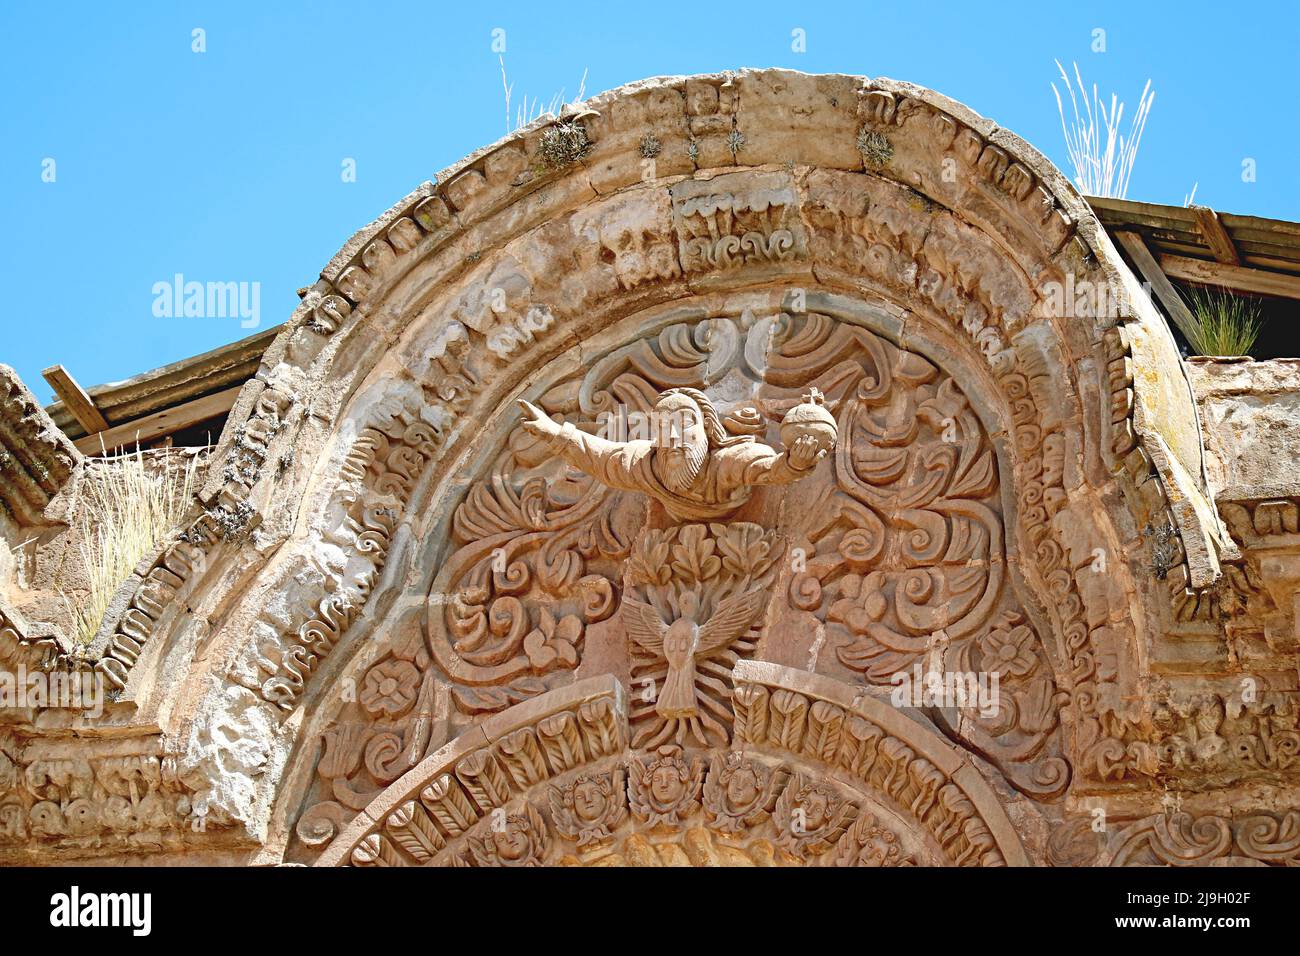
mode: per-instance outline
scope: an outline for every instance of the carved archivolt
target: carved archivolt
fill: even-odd
[[[342,466],[340,500],[346,511],[341,530],[344,545],[355,549],[358,556],[367,560],[367,566],[353,575],[349,584],[319,601],[317,613],[301,624],[271,675],[260,687],[262,697],[286,712],[294,710],[305,684],[361,610],[385,564],[394,530],[401,518],[413,485],[422,473],[438,443],[438,434],[427,424],[397,410],[360,432]]]
[[[679,865],[683,864],[868,866],[932,864],[997,865],[1025,863],[1024,852],[991,789],[950,745],[875,699],[858,697],[847,685],[768,664],[740,663],[736,675],[743,719],[730,746],[702,752],[669,744],[650,749],[630,749],[626,696],[610,678],[593,678],[515,706],[483,726],[497,736],[474,749],[458,742],[427,758],[368,807],[322,854],[317,865]]]
[[[1228,610],[1206,588],[1217,565],[1204,533],[1194,412],[1173,376],[1133,374],[1178,357],[1083,202],[1032,149],[945,99],[893,82],[749,72],[643,84],[597,98],[581,119],[593,150],[578,165],[554,167],[540,150],[540,125],[480,153],[421,188],[360,233],[321,274],[234,411],[192,532],[158,557],[96,665],[132,698],[132,667],[191,669],[175,733],[198,776],[215,766],[211,715],[230,709],[271,714],[237,786],[219,788],[234,816],[294,833],[292,853],[364,862],[514,863],[568,859],[995,862],[1024,857],[970,764],[951,767],[898,734],[925,721],[1042,806],[1067,792],[1157,791],[1195,765],[1215,779],[1284,771],[1295,714],[1279,701],[1226,712],[1222,729],[1171,688],[1155,701],[1142,666],[1167,632],[1213,627]],[[560,432],[594,434],[654,414],[663,396],[696,392],[715,410],[710,452],[733,444],[791,454],[781,424],[809,395],[823,394],[835,440],[791,482],[722,481],[735,498],[695,500],[696,514],[557,455],[546,425],[528,429],[513,400],[527,398]],[[997,675],[1000,706],[920,702],[916,721],[887,727],[856,703],[737,675],[771,663],[887,697],[900,673]],[[618,742],[592,750],[596,725],[556,701],[605,673]],[[1046,289],[1069,278],[1118,287],[1116,314],[1062,315]],[[796,809],[815,818],[818,837],[792,831]],[[780,734],[745,730],[761,711]],[[540,706],[555,726],[517,722]],[[648,130],[661,149],[643,155]]]
[[[773,433],[812,389],[823,396],[840,438],[826,464],[811,470],[779,513],[762,490],[746,500],[736,520],[660,526],[641,494],[608,488],[549,456],[529,435],[517,432],[456,509],[451,527],[456,545],[432,584],[427,603],[425,648],[408,638],[378,657],[361,679],[360,699],[325,737],[323,802],[308,815],[311,821],[344,819],[430,747],[436,685],[450,684],[453,728],[564,683],[585,657],[589,630],[601,624],[602,641],[626,646],[633,746],[720,746],[732,733],[731,670],[739,659],[753,656],[765,627],[773,649],[784,631],[823,631],[827,651],[809,667],[888,688],[896,675],[936,671],[991,676],[999,682],[1000,707],[965,706],[952,731],[1004,768],[1017,787],[1043,797],[1061,792],[1070,776],[1061,752],[1055,666],[1008,583],[999,466],[986,430],[951,377],[868,329],[819,314],[745,312],[665,327],[657,336],[611,352],[580,379],[550,384],[542,402],[587,430],[650,420],[662,389],[697,387],[744,397],[719,406],[720,427],[740,439]],[[675,660],[665,653],[679,632],[696,634],[692,651]]]

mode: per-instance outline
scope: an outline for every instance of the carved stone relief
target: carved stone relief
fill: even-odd
[[[363,679],[360,704],[386,731],[337,728],[327,732],[321,768],[327,802],[311,810],[298,831],[312,837],[315,820],[336,824],[440,742],[430,737],[438,686],[450,688],[449,731],[571,681],[596,633],[603,654],[626,660],[633,747],[718,747],[732,735],[732,669],[766,640],[765,654],[790,655],[776,634],[820,632],[826,647],[806,667],[891,690],[901,675],[917,679],[918,700],[926,674],[956,672],[999,684],[997,707],[971,699],[931,701],[950,712],[952,732],[1002,767],[1018,787],[1045,797],[1061,792],[1070,775],[1060,752],[1057,688],[1051,663],[1007,580],[999,465],[986,429],[955,382],[929,361],[866,329],[820,313],[742,313],[673,326],[597,361],[581,378],[549,385],[538,407],[524,402],[521,421],[483,479],[472,484],[453,517],[454,548],[428,592],[425,646],[408,637],[372,665]]]
[[[523,133],[454,168],[366,227],[324,271],[236,408],[200,509],[136,584],[90,662],[135,704],[133,675],[187,671],[187,699],[174,718],[195,780],[221,764],[212,714],[236,706],[267,713],[267,726],[232,777],[242,821],[291,834],[289,858],[365,864],[505,865],[716,862],[854,865],[1022,862],[1026,854],[1000,803],[1053,834],[1033,849],[1035,860],[1141,860],[1222,843],[1217,823],[1135,829],[1131,851],[1077,831],[1063,794],[1137,796],[1123,827],[1138,826],[1164,790],[1277,779],[1297,765],[1293,674],[1275,665],[1250,701],[1234,689],[1230,666],[1214,682],[1151,674],[1150,663],[1188,637],[1208,646],[1231,617],[1233,640],[1267,644],[1271,662],[1293,660],[1293,510],[1280,498],[1220,503],[1246,553],[1223,556],[1225,583],[1211,586],[1187,443],[1182,398],[1170,396],[1158,332],[1140,305],[1102,322],[1056,315],[1041,290],[1046,282],[1122,268],[1086,208],[1024,144],[936,96],[886,81],[748,73],[657,82],[603,96],[581,120],[593,150],[575,170],[538,164],[540,131]],[[1234,855],[1288,862],[1291,819],[1273,808],[1225,844]],[[664,151],[648,180],[637,147],[650,127]],[[34,649],[14,623],[0,629],[0,648]],[[569,697],[596,675],[609,678],[602,695]],[[772,109],[777,86],[808,109]],[[1099,549],[1113,564],[1105,575],[1089,571]]]
[[[497,743],[462,755],[454,750],[430,757],[332,842],[318,863],[385,866],[686,865],[880,866],[930,864],[1002,865],[1024,854],[989,790],[966,772],[946,742],[904,719],[897,728],[910,743],[892,735],[893,716],[879,703],[864,711],[852,702],[850,689],[833,681],[800,692],[782,686],[796,672],[759,666],[739,678],[745,720],[730,743],[704,752],[667,744],[649,750],[629,747],[625,696],[608,678],[592,679],[514,707]],[[841,767],[844,775],[827,775],[826,766]]]

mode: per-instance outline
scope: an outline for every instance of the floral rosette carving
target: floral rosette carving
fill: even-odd
[[[438,686],[430,655],[417,629],[411,629],[392,649],[369,666],[355,686],[355,696],[343,714],[322,736],[323,751],[317,767],[319,801],[304,813],[296,825],[296,835],[307,846],[320,846],[333,837],[340,826],[365,807],[380,791],[418,763],[444,737],[437,713]]]
[[[946,708],[934,712],[937,724],[1000,767],[1016,787],[1033,796],[1049,797],[1061,794],[1070,781],[1070,767],[1059,751],[1059,711],[1068,697],[1057,688],[1038,636],[1018,612],[1000,611],[987,629],[977,637],[960,643],[943,659],[943,673],[973,677],[975,693],[971,700],[971,681],[963,680],[968,700],[945,701]]]

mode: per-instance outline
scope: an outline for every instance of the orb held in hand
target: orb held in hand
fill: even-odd
[[[802,402],[792,407],[783,418],[779,430],[781,442],[788,449],[800,438],[810,435],[817,443],[818,451],[828,451],[833,448],[837,437],[837,425],[834,417],[825,404],[825,398],[819,390],[815,388],[804,395]]]

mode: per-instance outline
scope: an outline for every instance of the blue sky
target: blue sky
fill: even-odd
[[[648,76],[764,66],[893,77],[935,88],[1017,132],[1064,168],[1066,156],[1050,82],[1057,76],[1053,59],[1077,60],[1087,82],[1134,105],[1148,77],[1157,93],[1127,198],[1178,204],[1197,182],[1196,200],[1225,211],[1300,220],[1300,4],[1287,2],[1205,3],[953,3],[735,4],[602,2],[449,4],[369,2],[51,4],[5,0],[0,13],[0,89],[5,90],[0,143],[0,223],[8,313],[0,353],[44,402],[51,396],[39,370],[60,362],[85,386],[121,379],[249,335],[238,318],[157,317],[153,287],[181,272],[187,280],[260,283],[261,328],[280,323],[346,237],[438,170],[505,133],[504,96],[491,31],[505,29],[506,64],[516,98],[574,93],[585,68],[588,94]],[[205,30],[206,53],[192,51],[193,29]],[[1255,159],[1255,182],[1241,180],[1244,158]],[[791,49],[795,29],[804,30],[806,51]],[[355,160],[355,183],[340,175],[346,159]],[[1097,29],[1105,30],[1105,53],[1092,50]]]

